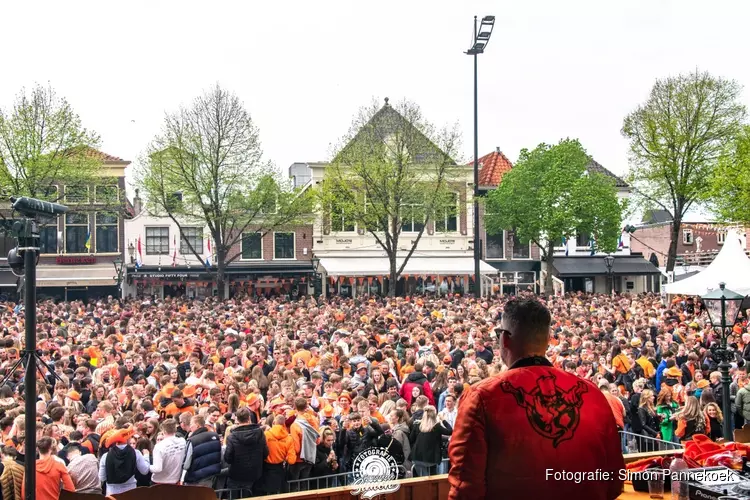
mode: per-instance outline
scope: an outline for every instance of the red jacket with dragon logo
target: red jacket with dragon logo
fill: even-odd
[[[614,500],[621,494],[623,482],[619,476],[624,464],[619,437],[613,414],[605,397],[592,383],[553,367],[545,358],[534,357],[520,360],[508,370],[471,388],[461,399],[449,450],[452,465],[449,478],[451,486],[449,500],[496,498],[579,498],[589,500]],[[584,479],[580,481],[554,478],[554,472],[564,472],[609,474],[609,480]]]

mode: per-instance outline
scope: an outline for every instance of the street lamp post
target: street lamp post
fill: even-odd
[[[113,278],[117,284],[119,294],[119,298],[123,297],[122,285],[124,274],[124,265],[123,267],[124,262],[121,258],[117,257],[113,262],[113,264],[116,274]]]
[[[722,392],[722,412],[724,413],[723,432],[725,440],[732,441],[730,390],[731,379],[729,374],[730,362],[734,357],[734,353],[727,349],[727,339],[728,333],[734,325],[741,308],[744,296],[725,288],[725,283],[721,282],[718,290],[714,290],[702,297],[712,326],[716,331],[718,323],[720,330],[720,346],[711,348],[713,357],[719,361],[719,370],[721,374]]]
[[[493,31],[495,20],[495,16],[486,16],[482,18],[480,27],[477,24],[477,15],[474,18],[474,34],[472,47],[465,53],[474,57],[474,155],[473,176],[474,246],[473,244],[474,260],[474,291],[476,297],[481,297],[481,284],[480,263],[481,247],[479,223],[479,182],[478,159],[478,61],[477,56],[484,52]]]
[[[613,272],[614,256],[610,255],[604,256],[604,260],[607,271],[608,290],[610,295],[614,292],[614,279]]]

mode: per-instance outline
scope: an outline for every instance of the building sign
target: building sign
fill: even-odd
[[[336,244],[352,244],[353,240],[350,238],[336,238],[335,241]]]
[[[454,245],[456,242],[456,240],[454,239],[440,239],[439,242],[440,245]]]
[[[68,256],[58,255],[56,258],[56,263],[60,265],[68,265],[91,264],[96,264],[97,261],[95,256]]]
[[[135,279],[143,278],[156,279],[167,279],[165,280],[174,279],[210,279],[210,275],[201,273],[175,272],[171,273],[159,272],[145,272],[143,273],[134,273],[130,275]]]

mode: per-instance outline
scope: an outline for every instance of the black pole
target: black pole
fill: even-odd
[[[474,239],[474,287],[475,297],[481,298],[481,282],[480,265],[481,245],[479,221],[479,183],[478,160],[478,58],[478,50],[473,53],[474,59],[474,146],[473,185]],[[477,35],[477,15],[474,18],[474,43],[476,43]]]
[[[722,394],[723,428],[724,439],[728,442],[733,441],[731,420],[732,418],[730,396],[730,390],[731,378],[729,373],[730,367],[728,360],[730,354],[727,350],[727,338],[725,312],[725,300],[722,296],[721,301],[721,346],[723,356],[719,365],[719,369],[721,374]]]
[[[32,500],[36,498],[35,486],[36,456],[36,376],[37,368],[35,352],[36,346],[36,251],[32,249],[36,244],[36,240],[32,238],[26,238],[25,242],[27,246],[24,252],[25,280],[25,311],[24,315],[25,321],[25,345],[27,362],[25,376],[25,451],[25,500]],[[35,224],[31,221],[25,221],[29,228]]]

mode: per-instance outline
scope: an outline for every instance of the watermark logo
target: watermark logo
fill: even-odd
[[[352,472],[354,480],[351,494],[368,500],[377,496],[397,492],[401,486],[398,481],[399,473],[399,467],[396,461],[384,448],[370,448],[358,454],[353,463]]]

